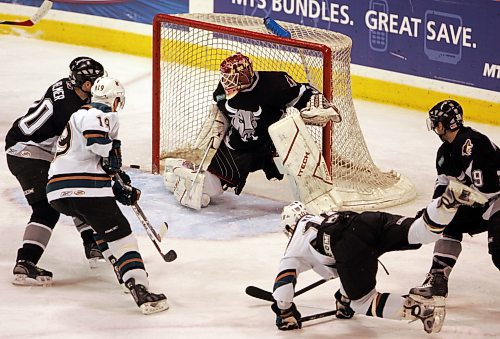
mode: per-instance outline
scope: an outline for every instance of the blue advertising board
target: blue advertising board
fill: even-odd
[[[159,13],[169,14],[182,13],[189,13],[189,0],[92,0],[56,0],[52,7],[53,9],[112,18],[129,21],[148,24],[152,24],[154,16]],[[43,0],[0,0],[0,3],[9,3],[21,5],[25,5],[39,7]]]
[[[339,32],[351,37],[353,44],[351,58],[353,63],[427,78],[445,81],[500,92],[500,40],[497,35],[500,30],[500,1],[489,0],[336,0],[214,0],[214,12],[249,15],[263,18],[269,16],[275,19]]]

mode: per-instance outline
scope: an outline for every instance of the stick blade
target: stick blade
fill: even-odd
[[[174,250],[170,250],[165,254],[163,255],[163,259],[167,262],[171,262],[175,260],[177,258],[177,254]]]
[[[274,298],[272,297],[272,293],[264,290],[260,288],[253,286],[247,286],[245,290],[245,293],[250,296],[259,299],[271,302],[274,302]]]

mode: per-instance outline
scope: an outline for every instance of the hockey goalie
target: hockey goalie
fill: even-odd
[[[341,118],[337,108],[332,104],[317,90],[307,83],[297,83],[287,72],[269,71],[254,71],[251,59],[239,52],[225,59],[220,66],[221,79],[213,95],[213,103],[209,115],[199,133],[194,146],[204,152],[202,160],[198,166],[179,158],[166,158],[164,164],[164,175],[166,187],[172,192],[180,204],[198,210],[208,205],[211,198],[218,196],[230,187],[240,194],[250,173],[263,169],[268,180],[282,180],[286,174],[293,188],[294,198],[304,202],[312,212],[319,213],[341,207],[342,202],[332,189],[331,177],[320,151],[308,131],[306,125],[325,126],[328,122],[340,123]],[[296,113],[287,115],[286,110],[295,107]]]

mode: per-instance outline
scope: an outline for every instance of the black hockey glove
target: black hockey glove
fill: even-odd
[[[280,310],[275,300],[271,307],[273,311],[276,315],[276,325],[279,330],[287,331],[288,330],[300,329],[302,327],[301,316],[296,307],[294,303],[288,309],[284,310]]]
[[[124,205],[130,206],[136,203],[139,199],[141,192],[140,190],[129,185],[122,185],[119,181],[115,181],[115,182],[112,188],[114,194],[117,201]]]
[[[342,294],[339,289],[335,294],[337,312],[336,313],[336,317],[340,319],[351,319],[353,316],[355,312],[354,311],[350,306],[350,299]]]
[[[117,174],[125,185],[130,185],[131,183],[131,179],[129,175],[125,172],[123,170],[119,170],[116,174]]]
[[[112,143],[112,148],[109,152],[108,157],[103,157],[101,161],[102,167],[107,174],[112,175],[116,174],[120,169],[122,165],[121,144],[120,140],[115,139]]]

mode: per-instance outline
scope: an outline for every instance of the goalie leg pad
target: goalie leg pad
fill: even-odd
[[[165,185],[168,190],[173,193],[175,188],[178,177],[178,175],[174,173],[174,170],[178,168],[186,168],[190,170],[194,170],[195,168],[194,164],[184,159],[180,158],[166,158],[164,162],[164,171],[163,176]]]
[[[321,152],[309,133],[303,121],[299,115],[292,115],[284,118],[269,127],[269,132],[282,163],[282,167],[287,173],[291,181],[296,199],[305,203],[309,210],[314,213],[320,213],[333,210],[338,209],[342,206],[342,200],[339,196],[333,189],[331,176]]]
[[[164,177],[165,185],[169,191],[173,192],[174,196],[179,203],[184,206],[198,210],[209,205],[210,200],[210,196],[203,193],[205,182],[205,175],[204,171],[201,172],[196,176],[196,171],[182,165],[178,165],[183,163],[182,159],[168,160],[166,163]],[[196,177],[196,182],[194,184],[193,182]]]

